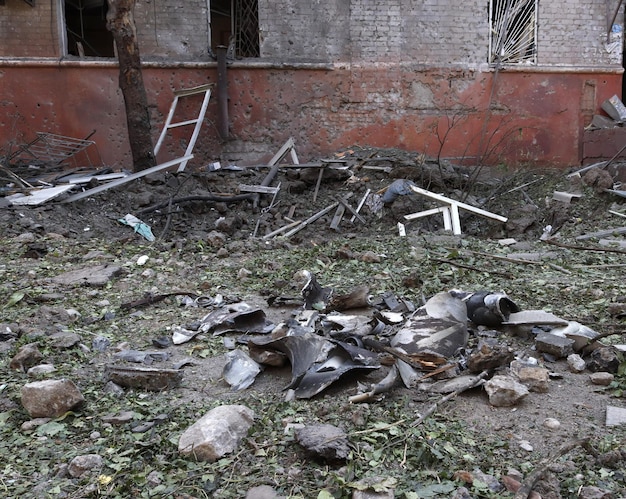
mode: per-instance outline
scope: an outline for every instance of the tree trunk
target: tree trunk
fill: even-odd
[[[125,105],[129,138],[133,161],[133,170],[137,172],[155,166],[156,162],[151,137],[151,130],[146,91],[142,78],[140,55],[133,13],[136,0],[108,0],[107,28],[112,34],[116,45],[119,64],[119,84],[123,94]]]

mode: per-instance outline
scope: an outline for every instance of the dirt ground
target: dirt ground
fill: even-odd
[[[175,296],[147,306],[122,313],[120,306],[149,294],[186,293],[246,302],[262,309],[273,324],[287,321],[302,309],[300,293],[291,276],[300,268],[313,271],[322,285],[344,292],[366,282],[373,298],[389,292],[418,306],[435,293],[452,289],[505,291],[523,309],[539,309],[585,324],[599,332],[616,331],[606,343],[624,343],[624,257],[617,246],[623,237],[617,230],[605,237],[615,240],[614,246],[603,246],[599,236],[578,241],[575,237],[620,227],[624,221],[608,212],[623,212],[622,197],[606,192],[602,175],[567,177],[568,172],[461,167],[437,162],[416,153],[356,147],[336,154],[320,179],[318,167],[281,167],[271,186],[281,185],[278,193],[241,198],[246,186],[259,186],[266,177],[269,168],[199,168],[181,173],[161,172],[73,203],[50,202],[37,206],[0,208],[3,323],[17,325],[18,335],[2,342],[2,369],[9,380],[0,392],[0,411],[12,411],[16,427],[29,418],[19,405],[19,386],[28,378],[8,373],[8,362],[18,346],[67,328],[78,333],[87,347],[95,336],[103,334],[139,350],[153,349],[153,339],[169,336],[175,326],[199,320],[207,309],[180,306]],[[603,464],[581,448],[547,464],[544,479],[535,487],[543,497],[585,497],[580,488],[593,486],[613,494],[596,497],[626,497],[624,426],[606,427],[606,406],[626,407],[613,390],[590,383],[590,371],[573,373],[564,359],[555,359],[535,351],[533,337],[472,327],[468,349],[476,346],[479,338],[490,334],[513,350],[517,359],[535,358],[552,373],[548,393],[531,392],[521,403],[512,407],[492,407],[483,388],[472,389],[441,405],[431,418],[458,423],[459,432],[468,432],[466,452],[480,455],[463,463],[470,472],[478,470],[501,479],[514,467],[525,478],[559,447],[580,438],[590,438],[598,454],[620,448],[622,457]],[[202,415],[206,403],[274,404],[282,409],[290,368],[267,368],[247,390],[235,393],[222,378],[226,349],[219,338],[200,337],[187,344],[168,347],[168,366],[189,358],[182,385],[170,392],[177,404],[195,408],[184,420]],[[346,431],[363,431],[386,411],[402,420],[414,419],[438,399],[431,394],[398,386],[378,400],[350,405],[349,396],[383,378],[389,367],[341,380],[311,400],[298,401],[298,422],[340,422]],[[298,220],[306,220],[343,198],[355,209],[368,192],[381,193],[396,179],[409,179],[419,186],[508,218],[505,223],[461,211],[462,237],[445,232],[440,214],[406,222],[402,216],[432,208],[433,202],[414,194],[401,196],[378,211],[366,202],[360,210],[361,222],[347,210],[337,230],[330,228],[335,208],[288,237],[263,237]],[[98,393],[103,389],[102,370],[113,358],[114,350],[76,354],[47,348],[46,359],[67,366],[64,373]],[[298,479],[280,478],[242,482],[236,492],[227,483],[208,493],[176,497],[242,497],[241,492],[268,481],[279,495],[307,498],[320,484],[306,483],[306,473]],[[54,284],[53,277],[76,268],[104,263],[120,265],[123,271],[103,287],[66,287]],[[118,219],[131,213],[149,225],[157,241],[149,243]],[[472,497],[514,497],[509,491],[487,491],[466,484]],[[406,482],[395,490],[398,497],[452,497],[452,493],[409,495]],[[552,200],[554,191],[581,194],[569,203]],[[555,240],[570,247],[547,244],[539,240],[548,225]],[[74,482],[71,497],[80,497],[87,485]],[[347,497],[351,487],[334,487],[334,497]],[[56,483],[53,472],[41,474],[51,488]],[[457,462],[446,476],[450,477],[464,468]],[[382,468],[361,475],[377,474],[383,480],[387,472]],[[404,223],[407,237],[399,237],[398,221]],[[296,464],[281,463],[286,477]],[[162,411],[172,400],[154,402]],[[64,314],[61,310],[76,310],[79,318]],[[149,256],[146,265],[136,263],[141,255]],[[372,317],[373,307],[357,311]],[[625,386],[618,378],[612,388]]]

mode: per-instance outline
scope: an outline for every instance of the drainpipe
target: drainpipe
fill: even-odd
[[[228,100],[228,88],[227,69],[226,58],[227,46],[216,46],[217,61],[218,85],[217,84],[218,100],[218,133],[225,142],[229,137]]]

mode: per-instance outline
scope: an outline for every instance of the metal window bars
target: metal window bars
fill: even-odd
[[[260,57],[259,29],[258,0],[235,0],[233,9],[234,19],[235,47],[235,55],[238,57]]]
[[[537,0],[490,0],[490,49],[489,62],[493,64],[517,64],[524,63],[537,64],[537,24],[536,20],[537,12]]]

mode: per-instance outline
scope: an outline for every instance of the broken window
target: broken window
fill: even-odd
[[[82,57],[115,57],[113,35],[106,29],[106,15],[108,8],[107,0],[64,0],[64,11],[67,40],[67,54]]]
[[[489,62],[493,64],[516,64],[525,63],[536,64],[537,53],[536,48],[537,4],[539,0],[490,0],[490,49]]]
[[[213,53],[218,46],[227,46],[231,57],[243,58],[260,56],[258,5],[258,0],[211,0],[211,48]]]

